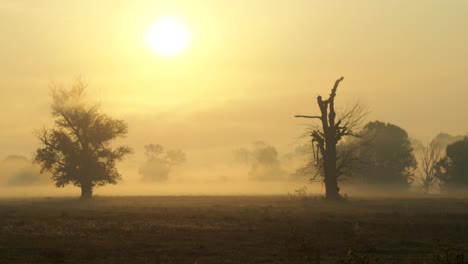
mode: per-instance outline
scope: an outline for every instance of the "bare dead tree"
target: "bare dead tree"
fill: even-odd
[[[436,167],[437,163],[441,160],[442,156],[442,149],[440,145],[433,141],[429,145],[424,148],[423,153],[420,159],[421,169],[422,170],[421,185],[422,188],[425,193],[429,192],[433,185],[438,181],[439,175]]]
[[[302,115],[296,115],[295,117],[301,118],[316,119],[320,120],[320,125],[314,128],[309,132],[312,139],[312,144],[314,151],[314,162],[318,169],[316,171],[323,174],[326,194],[326,198],[330,200],[335,200],[340,198],[338,183],[338,178],[343,172],[343,171],[353,158],[351,154],[357,149],[353,148],[340,157],[337,150],[338,142],[347,136],[360,137],[355,131],[365,116],[365,114],[360,104],[356,104],[351,108],[346,110],[341,114],[337,116],[335,109],[335,100],[337,89],[340,83],[344,78],[342,77],[335,81],[335,82],[328,99],[324,100],[321,96],[317,96],[317,103],[321,114],[316,116]],[[341,157],[341,163],[338,162]]]

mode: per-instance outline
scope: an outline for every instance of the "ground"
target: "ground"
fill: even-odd
[[[268,197],[168,196],[164,197],[97,197],[90,201],[82,202],[74,198],[0,199],[0,263],[198,263],[369,263],[423,263],[451,263],[468,251],[468,199],[433,198],[379,199],[352,199],[339,203],[330,203],[317,198],[282,196]]]

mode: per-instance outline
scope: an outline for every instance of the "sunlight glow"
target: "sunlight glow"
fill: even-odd
[[[158,54],[162,56],[169,57],[174,56],[179,54],[187,48],[189,44],[190,40],[190,35],[185,25],[179,20],[175,18],[171,17],[166,17],[161,19],[154,24],[150,30],[147,35],[147,43],[152,50]]]

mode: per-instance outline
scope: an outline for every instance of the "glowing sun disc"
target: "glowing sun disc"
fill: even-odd
[[[176,19],[169,17],[161,19],[155,23],[148,33],[147,38],[147,43],[152,50],[162,56],[174,56],[179,54],[187,48],[189,44],[190,40],[190,35],[187,29],[183,23]]]

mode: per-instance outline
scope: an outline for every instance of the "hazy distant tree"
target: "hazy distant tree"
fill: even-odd
[[[249,165],[250,167],[249,175],[251,179],[256,180],[261,180],[265,181],[272,180],[279,180],[284,178],[285,172],[282,167],[278,155],[276,148],[262,141],[258,141],[254,143],[252,150],[242,148],[235,152],[235,159],[239,162]]]
[[[464,138],[464,136],[459,135],[455,136],[445,133],[439,133],[433,140],[434,142],[440,146],[443,150],[449,145],[453,143],[458,141],[462,141]]]
[[[360,173],[362,181],[367,184],[376,185],[381,185],[382,187],[407,188],[413,180],[414,172],[417,166],[417,162],[415,158],[410,140],[406,131],[395,125],[376,121],[371,122],[364,126],[362,134],[366,137],[371,139],[370,144],[360,150],[358,154],[360,159],[364,165]]]
[[[114,140],[127,134],[127,126],[124,121],[113,119],[107,115],[99,112],[97,106],[90,106],[84,102],[83,96],[86,85],[79,79],[70,89],[52,88],[52,115],[54,119],[54,127],[36,132],[41,144],[35,155],[35,162],[41,165],[41,172],[46,171],[50,172],[57,187],[63,187],[68,184],[72,184],[81,188],[81,199],[88,199],[92,197],[93,188],[107,184],[116,184],[121,177],[116,168],[116,162],[122,159],[132,151],[127,145],[113,148],[112,144]]]
[[[433,186],[439,179],[439,174],[437,170],[437,163],[441,160],[442,156],[442,149],[439,144],[433,141],[431,143],[423,148],[422,154],[420,158],[420,166],[422,174],[421,181],[421,186],[424,192],[428,193]]]
[[[5,179],[1,181],[8,186],[22,186],[41,185],[49,183],[48,178],[40,173],[40,169],[38,166],[34,165],[32,161],[27,158],[23,156],[17,155],[8,155],[0,164],[0,177]]]
[[[343,77],[336,81],[328,99],[323,100],[321,96],[317,96],[317,103],[321,114],[316,116],[295,115],[296,117],[318,119],[321,125],[313,129],[310,133],[312,144],[315,150],[315,158],[314,163],[319,169],[318,171],[323,173],[326,194],[326,198],[333,200],[340,198],[338,183],[339,173],[339,158],[337,148],[338,143],[346,136],[357,136],[354,131],[360,123],[364,116],[362,109],[358,103],[350,109],[344,112],[338,118],[335,109],[335,100],[337,89]]]
[[[410,140],[413,150],[414,153],[423,153],[425,151],[426,147],[420,140],[414,138],[410,138]],[[433,143],[439,146],[440,146],[440,144],[436,144],[436,142]]]
[[[441,183],[441,189],[447,191],[458,189],[468,189],[468,139],[466,136],[464,139],[451,144],[447,146],[446,151],[446,157],[440,160],[437,164],[436,169],[437,169],[436,174],[437,173]]]
[[[282,168],[278,157],[278,153],[275,147],[268,145],[263,142],[255,142],[255,148],[252,155],[254,161],[250,170],[249,175],[252,179],[261,180],[276,180],[280,179],[284,176],[284,172]]]
[[[160,182],[167,181],[169,177],[171,171],[174,166],[180,165],[186,161],[186,154],[181,150],[170,150],[165,152],[163,147],[158,144],[149,144],[145,146],[145,153],[147,157],[147,160],[144,165],[139,169],[139,173],[143,176],[143,181],[152,182]]]

